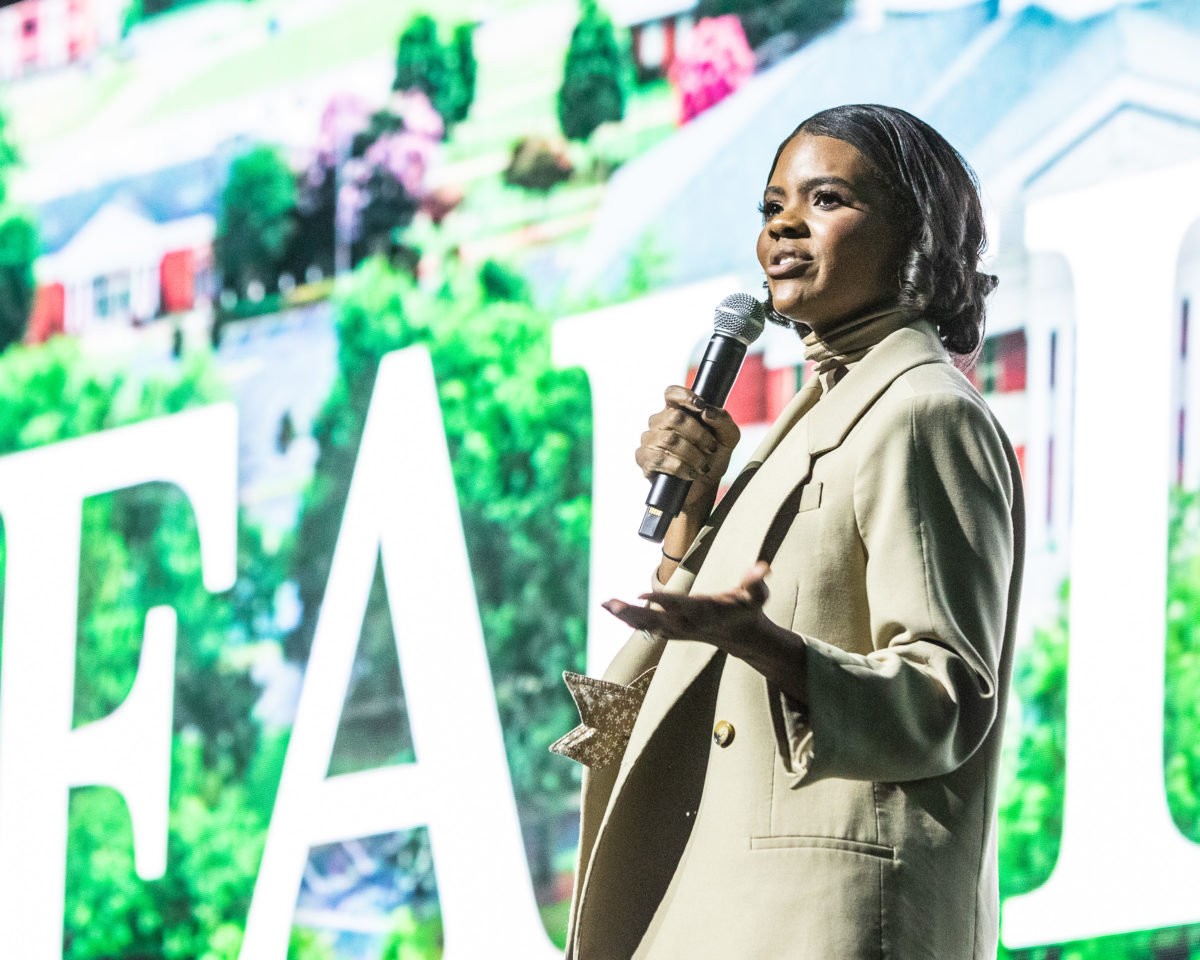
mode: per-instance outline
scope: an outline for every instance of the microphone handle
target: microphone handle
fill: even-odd
[[[710,340],[697,371],[692,390],[708,404],[723,407],[735,381],[748,346],[739,340],[716,332]],[[653,473],[651,479],[651,489],[646,501],[646,509],[638,534],[654,543],[661,543],[670,524],[680,511],[690,489],[690,480],[662,473]]]

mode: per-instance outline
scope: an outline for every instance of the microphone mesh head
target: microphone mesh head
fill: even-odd
[[[758,338],[764,329],[765,315],[763,304],[751,295],[743,293],[734,293],[724,298],[715,310],[714,319],[715,331],[732,337],[748,345]]]

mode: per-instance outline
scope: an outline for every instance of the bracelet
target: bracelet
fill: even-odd
[[[665,559],[669,560],[678,564],[682,562],[682,557],[678,558],[673,557],[666,553],[665,549],[661,551],[662,555]]]

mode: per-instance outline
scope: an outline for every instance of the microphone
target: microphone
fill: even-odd
[[[735,292],[721,301],[714,312],[714,331],[698,368],[692,388],[695,393],[708,404],[723,407],[739,371],[748,347],[763,331],[765,320],[763,305],[754,296]],[[681,509],[691,485],[691,480],[655,472],[651,477],[651,489],[646,501],[646,511],[638,532],[644,538],[660,544],[670,524]]]

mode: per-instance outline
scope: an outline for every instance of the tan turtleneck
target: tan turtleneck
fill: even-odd
[[[846,323],[823,338],[811,329],[803,338],[806,360],[815,364],[815,373],[821,383],[821,395],[827,393],[876,345],[893,332],[911,323],[915,315],[909,308],[890,306]]]

